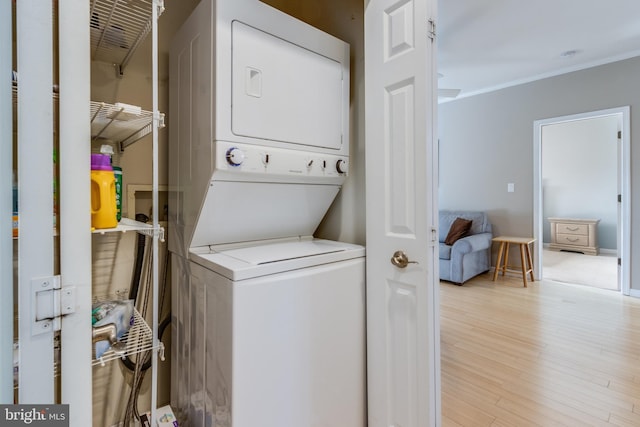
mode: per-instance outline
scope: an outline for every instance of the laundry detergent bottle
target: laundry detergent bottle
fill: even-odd
[[[91,154],[91,226],[96,229],[113,228],[117,226],[116,183],[113,168],[112,168],[109,155],[101,154]]]

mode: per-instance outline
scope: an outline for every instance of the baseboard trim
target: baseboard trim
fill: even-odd
[[[609,249],[601,248],[600,251],[601,254],[612,255],[617,255],[617,250],[615,249]]]
[[[640,298],[640,290],[634,289],[630,289],[630,291],[629,296],[637,298]]]

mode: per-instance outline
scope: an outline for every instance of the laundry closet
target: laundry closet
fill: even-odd
[[[27,25],[36,27],[34,38],[49,31],[53,50],[43,55],[24,53],[15,41],[11,69],[16,71],[12,83],[13,141],[11,172],[16,174],[18,236],[9,245],[3,244],[3,254],[12,253],[14,311],[11,360],[17,377],[12,392],[15,402],[70,402],[70,421],[91,419],[91,425],[110,427],[125,420],[188,397],[174,386],[181,372],[173,369],[177,313],[172,312],[171,275],[177,270],[168,247],[176,236],[170,222],[171,196],[169,138],[171,134],[169,48],[176,33],[197,6],[199,0],[86,0],[90,18],[84,35],[92,40],[89,54],[77,56],[89,61],[77,64],[73,12],[53,0],[50,27],[39,25],[48,18],[32,0],[22,9],[32,22],[14,18],[15,37],[25,37]],[[310,120],[321,147],[326,139],[341,140],[342,149],[323,147],[301,156],[301,161],[318,174],[334,180],[325,192],[312,180],[301,184],[291,195],[306,188],[313,190],[316,205],[309,224],[294,224],[296,218],[288,217],[285,222],[309,244],[316,238],[345,242],[336,248],[327,242],[320,253],[331,263],[336,251],[354,251],[362,258],[364,239],[364,191],[363,120],[357,106],[362,94],[363,4],[359,1],[306,2],[287,0],[267,0],[260,6],[277,8],[348,43],[346,62],[350,76],[341,95],[346,109],[321,123]],[[92,153],[109,154],[113,165],[122,169],[120,200],[121,218],[117,231],[90,230],[89,158]],[[124,359],[116,346],[98,358],[91,340],[90,318],[98,300],[132,299],[137,299],[133,317],[141,329],[131,329],[131,340],[140,343]],[[239,212],[223,214],[215,229],[196,231],[195,247],[234,243],[226,223]],[[290,154],[285,146],[271,145],[272,152],[253,152],[239,140],[222,146],[220,159],[228,166],[232,148],[242,148],[246,161],[268,154],[276,162],[280,153]],[[49,305],[47,292],[62,300],[62,317],[25,310],[25,300],[32,297]],[[34,122],[51,120],[51,128],[29,125],[21,101],[32,108],[44,99],[52,99],[50,111],[29,110]],[[235,193],[235,188],[222,189],[222,199],[200,198],[206,214],[215,215],[224,198]],[[234,30],[252,49],[258,29],[238,22]],[[82,100],[84,95],[92,102],[80,118],[61,98]],[[289,239],[288,231],[284,234],[250,235],[240,241]],[[259,95],[261,77],[247,73],[248,92]],[[249,120],[237,132],[251,138],[258,124]],[[256,192],[263,202],[285,193],[278,189]],[[272,141],[296,138],[296,128],[291,126],[292,135],[267,134],[263,137]],[[199,249],[195,270],[208,269],[205,254]],[[182,408],[174,408],[178,416],[191,416],[188,403]],[[232,257],[253,256],[245,251],[219,255]],[[87,143],[78,150],[69,143],[81,141],[84,134]],[[356,391],[356,397],[364,407],[364,389]],[[296,111],[274,112],[273,120]],[[271,232],[277,228],[278,220],[264,226]],[[76,91],[73,80],[79,75],[84,75]],[[341,135],[330,134],[336,127],[347,131]],[[180,242],[183,256],[191,247]],[[38,141],[51,130],[47,144]],[[53,69],[43,76],[37,67]],[[74,165],[85,158],[87,163],[79,169]],[[77,309],[65,312],[65,302]],[[299,117],[292,124],[306,126]],[[53,192],[44,192],[53,180]],[[119,127],[126,117],[131,125]],[[266,43],[282,42],[271,37]],[[37,162],[40,171],[26,159]],[[364,384],[364,367],[359,374]],[[0,360],[6,363],[6,350]]]

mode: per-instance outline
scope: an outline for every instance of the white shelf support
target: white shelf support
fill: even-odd
[[[164,8],[164,0],[153,0],[152,15],[152,111],[158,113],[158,85],[159,81],[158,74],[158,33],[157,22],[160,14]],[[152,175],[152,222],[154,230],[160,229],[159,220],[158,195],[159,178],[158,163],[159,152],[158,145],[158,139],[159,123],[156,118],[152,131],[152,156],[153,160]],[[154,331],[153,342],[154,348],[159,348],[159,339],[157,335],[158,327],[159,278],[158,269],[159,264],[158,243],[158,235],[154,232],[152,247],[152,258],[153,262],[152,277],[153,289],[152,294],[152,330]],[[156,426],[157,393],[158,383],[157,379],[158,371],[158,352],[152,351],[152,360],[151,409],[151,425]]]

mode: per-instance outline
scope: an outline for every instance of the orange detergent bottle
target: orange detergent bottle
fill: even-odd
[[[113,228],[117,226],[116,184],[113,169],[110,162],[110,156],[102,154],[91,154],[91,226],[96,229]]]

